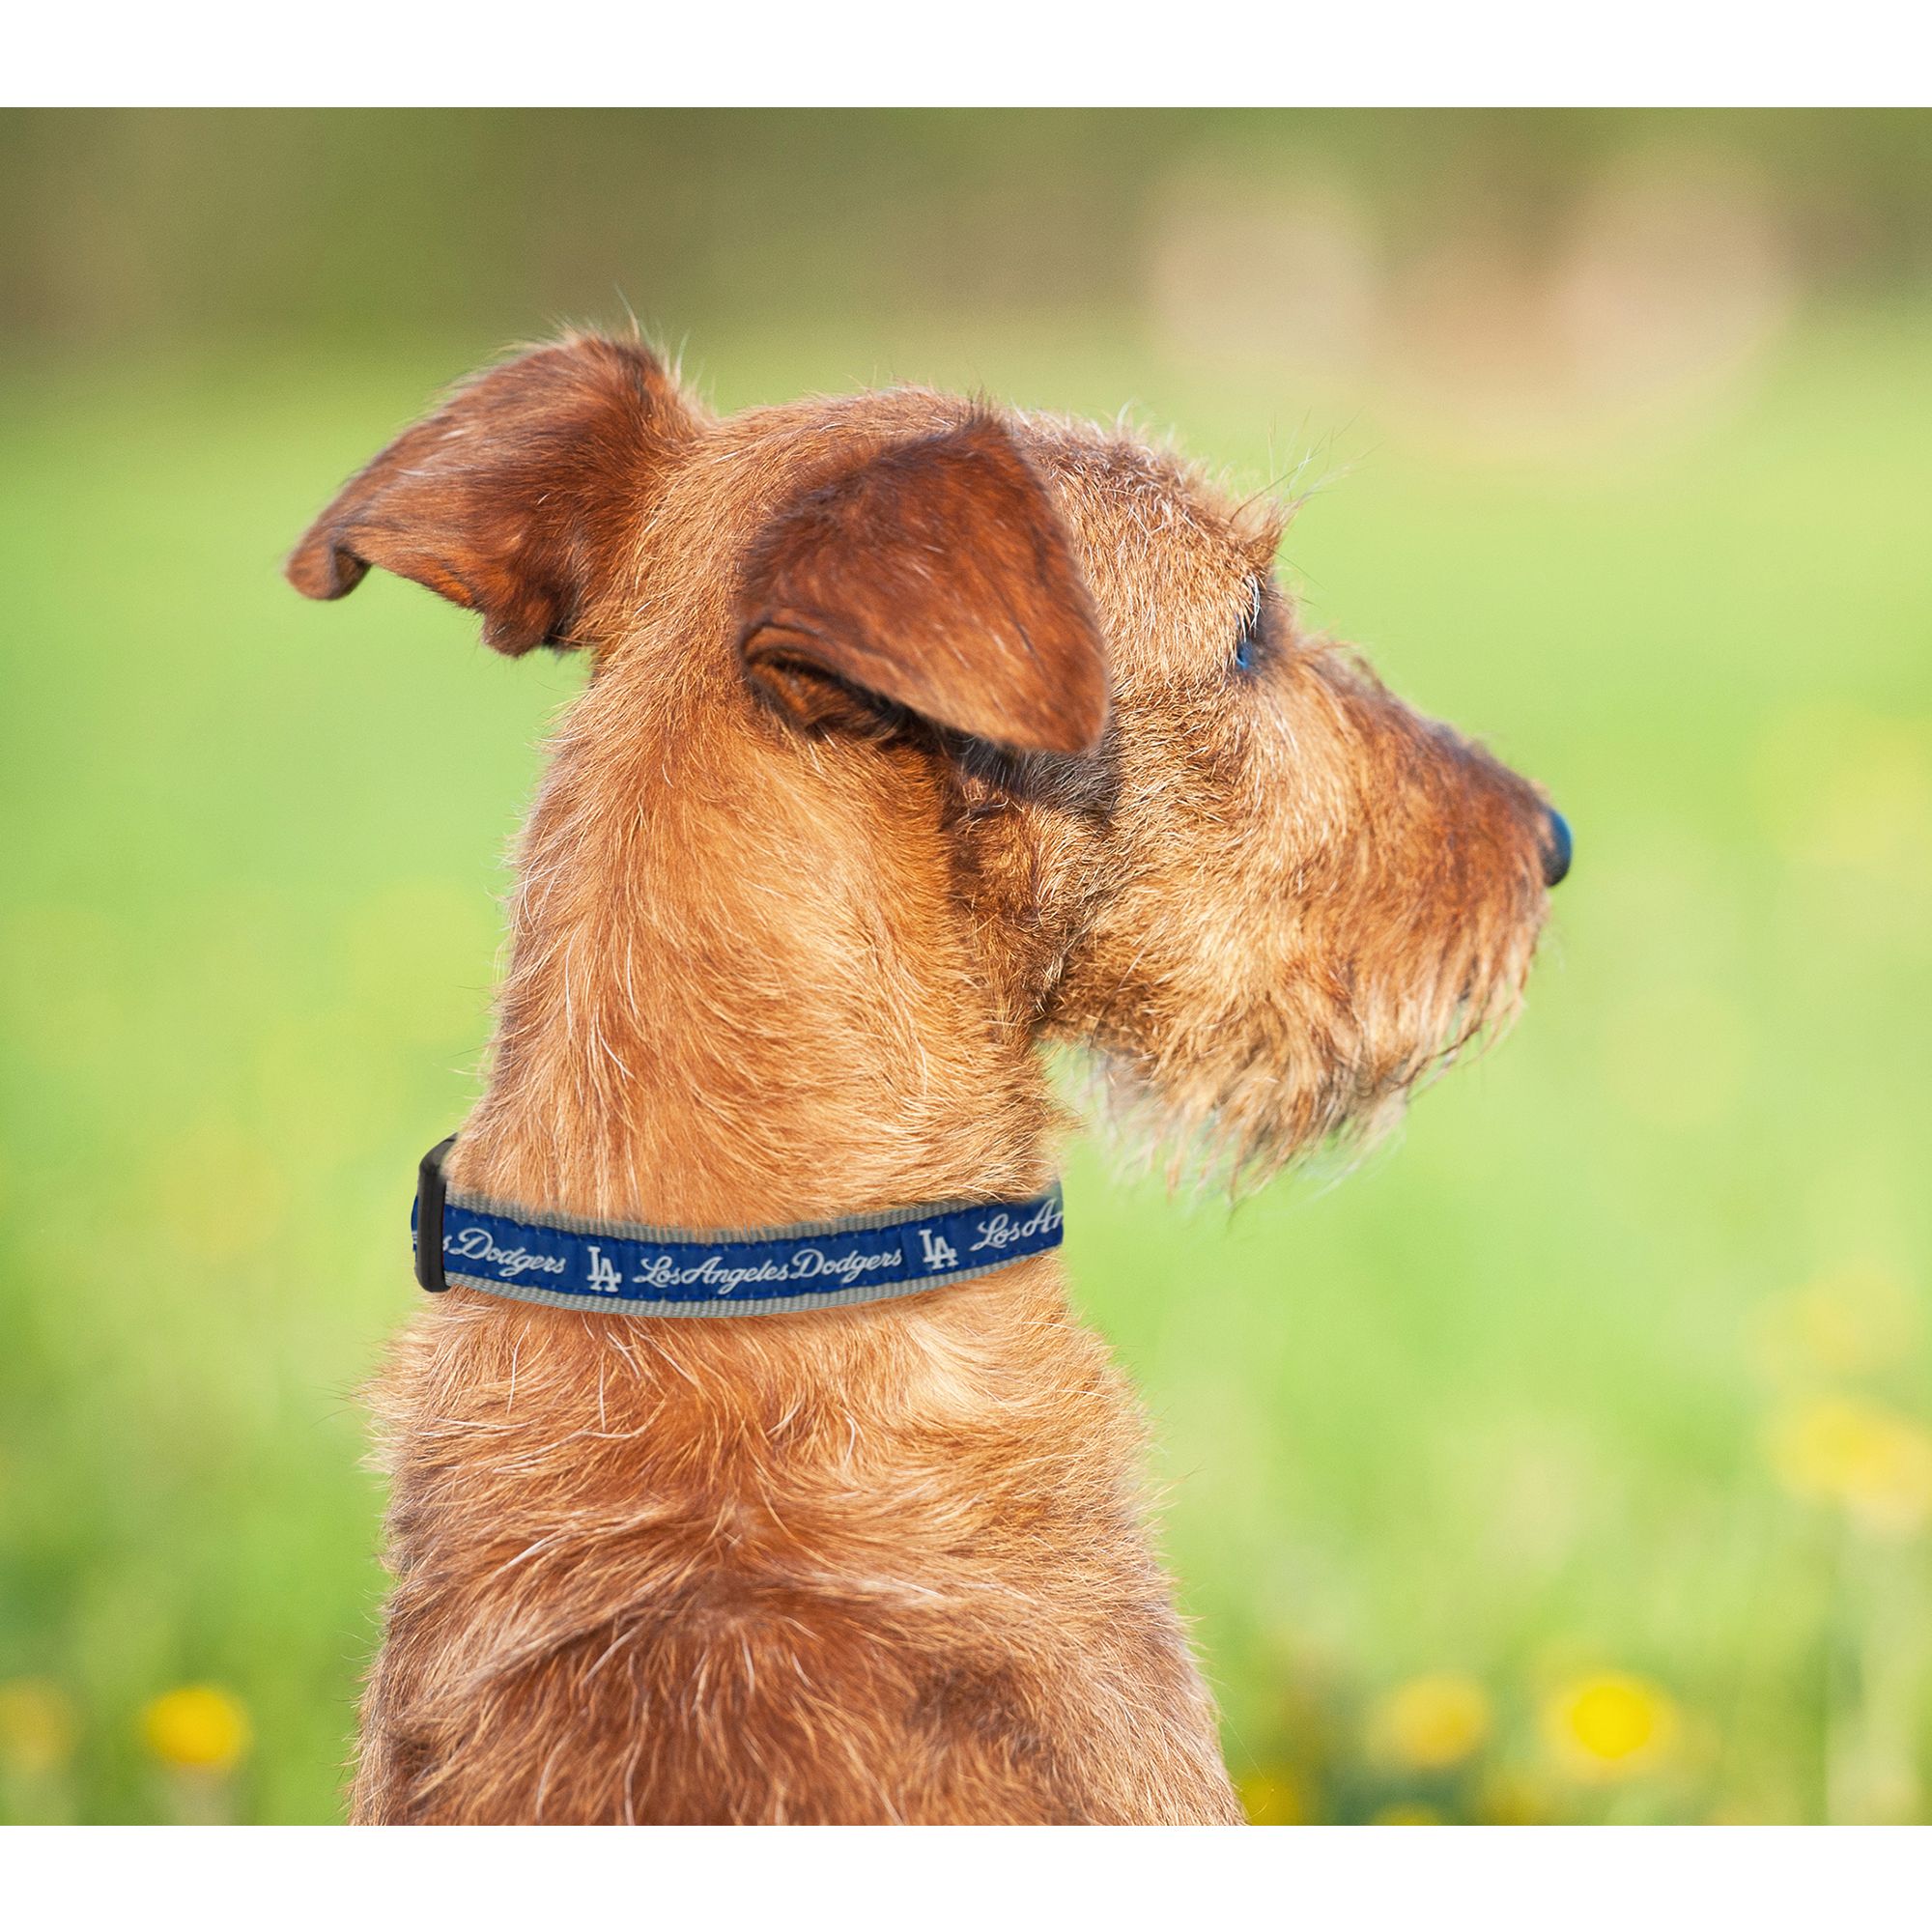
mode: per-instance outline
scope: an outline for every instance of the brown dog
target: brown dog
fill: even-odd
[[[1114,1088],[1244,1182],[1329,1134],[1374,1127],[1429,1072],[1514,1009],[1569,836],[1527,782],[1398,702],[1350,658],[1301,637],[1271,577],[1280,518],[1231,504],[1169,457],[1115,434],[909,389],[712,418],[641,346],[582,335],[497,367],[398,440],[339,494],[290,560],[297,588],[331,599],[378,564],[477,611],[497,649],[586,645],[595,674],[563,724],[526,837],[489,1089],[450,1157],[451,1185],[545,1212],[737,1231],[934,1202],[1016,1202],[1050,1182],[1061,1123],[1038,1061],[1043,1040],[1091,1045]],[[1236,1822],[1210,1705],[1149,1542],[1136,1406],[1044,1254],[980,1279],[875,1304],[713,1322],[527,1305],[461,1288],[423,1307],[384,1382],[395,1588],[366,1704],[353,1813],[362,1821]]]

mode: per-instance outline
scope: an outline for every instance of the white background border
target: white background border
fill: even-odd
[[[1593,5],[1562,0],[1350,0],[1072,5],[1064,0],[972,0],[935,8],[908,0],[687,0],[679,7],[554,0],[542,6],[348,0],[336,5],[124,4],[24,0],[10,11],[0,98],[13,104],[522,105],[1501,105],[1910,104],[1929,98],[1927,10],[1896,0],[1842,0],[1829,8],[1773,0],[1628,0]]]
[[[0,1834],[12,1924],[270,1927],[276,1932],[517,1928],[517,1932],[1028,1932],[1154,1927],[1161,1932],[1351,1932],[1391,1926],[1418,1932],[1756,1932],[1848,1925],[1864,1932],[1923,1923],[1932,1833],[1915,1829],[1638,1831],[1588,1827],[1516,1830],[977,1831],[475,1831],[24,1829]]]

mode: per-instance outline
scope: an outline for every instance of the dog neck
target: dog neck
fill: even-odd
[[[1049,1183],[1056,1115],[1022,1015],[961,901],[940,781],[928,757],[908,747],[773,734],[756,755],[726,762],[697,721],[668,722],[644,741],[607,713],[634,721],[637,696],[600,675],[567,720],[526,837],[489,1092],[460,1138],[451,1177],[483,1193],[564,1212],[701,1228],[757,1227],[949,1200],[1020,1199]]]

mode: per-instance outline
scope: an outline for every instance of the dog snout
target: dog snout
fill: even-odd
[[[1543,877],[1547,888],[1552,889],[1562,882],[1571,869],[1574,851],[1574,839],[1569,823],[1561,812],[1551,808],[1546,810],[1546,820],[1542,847]]]

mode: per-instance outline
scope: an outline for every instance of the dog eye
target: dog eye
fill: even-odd
[[[1250,609],[1243,620],[1237,635],[1234,654],[1234,666],[1237,671],[1245,673],[1253,669],[1261,655],[1264,628],[1264,604],[1262,587],[1258,583],[1252,587]]]

